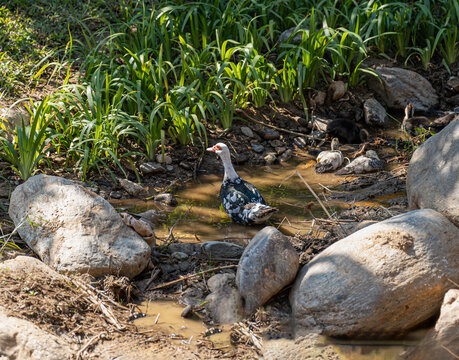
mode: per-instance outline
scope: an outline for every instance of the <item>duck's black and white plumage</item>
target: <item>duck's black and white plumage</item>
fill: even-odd
[[[343,164],[344,158],[342,152],[338,150],[339,144],[338,138],[333,138],[331,144],[331,151],[324,151],[320,152],[316,160],[317,162],[315,169],[316,173],[322,173],[329,172],[333,171],[337,169]]]
[[[340,175],[363,174],[383,170],[383,162],[379,158],[376,152],[372,150],[368,150],[365,155],[360,156],[355,159],[350,163],[335,173],[336,175]]]
[[[435,131],[439,131],[441,130],[458,117],[456,113],[450,113],[432,120],[424,116],[414,116],[414,105],[410,102],[405,108],[405,116],[402,123],[401,128],[402,131],[405,131],[412,135],[416,134],[416,128],[431,129]]]
[[[328,123],[327,126],[326,134],[332,137],[337,137],[341,143],[346,144],[358,144],[367,140],[369,136],[368,132],[364,129],[362,129],[356,124],[352,121],[344,119],[336,119]]]
[[[219,143],[214,146],[206,150],[213,152],[219,155],[223,163],[225,172],[224,177],[220,191],[220,196],[224,209],[230,217],[232,221],[238,223],[246,225],[250,225],[262,223],[269,219],[278,209],[268,206],[259,192],[254,185],[240,178],[235,171],[232,164],[229,149],[224,143]]]

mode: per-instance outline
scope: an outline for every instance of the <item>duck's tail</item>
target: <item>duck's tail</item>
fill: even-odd
[[[252,224],[259,224],[264,222],[268,220],[274,213],[278,211],[278,209],[270,206],[259,203],[250,203],[245,206],[243,211],[244,213],[244,217],[247,223]]]

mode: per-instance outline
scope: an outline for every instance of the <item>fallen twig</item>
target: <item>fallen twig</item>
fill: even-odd
[[[83,359],[83,357],[82,355],[87,348],[92,344],[95,342],[96,342],[101,339],[101,338],[106,336],[106,332],[102,332],[97,335],[94,336],[79,350],[77,354],[77,359]]]
[[[227,266],[223,266],[215,268],[205,270],[192,274],[188,275],[172,281],[158,285],[150,290],[155,290],[170,286],[181,282],[194,277],[200,276],[205,273],[223,270],[225,269],[234,268],[238,266],[236,265],[225,265]]]
[[[287,129],[280,128],[276,126],[259,121],[255,119],[249,115],[244,111],[239,109],[235,109],[235,112],[237,112],[241,115],[245,117],[246,119],[264,126],[269,127],[276,130],[307,138],[313,140],[315,140],[315,138],[309,135],[292,131]]]
[[[152,271],[150,278],[145,287],[143,291],[147,291],[152,282],[156,279],[160,272],[160,269],[154,269],[156,270]]]
[[[340,234],[343,238],[344,237],[348,234],[346,232],[336,220],[330,214],[326,208],[323,203],[314,191],[299,172],[298,170],[295,170],[295,172],[298,176],[303,182],[311,193],[319,203],[322,208],[325,212],[331,221],[335,223],[337,230]]]

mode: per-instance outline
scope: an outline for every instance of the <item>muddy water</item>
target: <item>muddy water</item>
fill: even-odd
[[[314,170],[314,161],[310,158],[305,157],[302,161],[295,161],[283,166],[279,165],[258,167],[246,166],[237,168],[238,173],[241,177],[255,185],[269,204],[278,208],[279,212],[269,222],[285,234],[291,235],[308,233],[311,229],[312,215],[319,218],[328,218],[324,211],[295,172],[298,171],[320,197],[330,214],[350,204],[337,201],[327,201],[324,189],[338,185],[343,178],[330,174],[316,174]],[[219,197],[222,175],[204,175],[199,177],[198,181],[188,183],[185,189],[175,194],[179,203],[176,208],[165,208],[152,201],[128,200],[112,201],[113,206],[127,208],[134,212],[139,212],[154,208],[167,213],[167,220],[155,228],[156,235],[160,238],[166,238],[169,232],[170,227],[174,225],[174,236],[182,242],[221,241],[230,241],[245,245],[260,230],[262,226],[247,227],[232,223],[222,207]],[[356,205],[379,206],[392,196],[386,196],[385,198],[362,202]],[[304,207],[311,202],[309,209]]]
[[[161,332],[167,334],[170,338],[194,348],[197,344],[198,340],[201,340],[208,329],[196,315],[190,318],[186,318],[180,317],[184,307],[172,301],[163,300],[165,301],[145,301],[139,306],[141,311],[147,315],[146,317],[137,319],[135,323],[140,332],[149,333]],[[212,341],[214,348],[222,349],[231,347],[229,336],[229,331],[223,327],[218,327],[224,331],[205,337],[209,340]]]

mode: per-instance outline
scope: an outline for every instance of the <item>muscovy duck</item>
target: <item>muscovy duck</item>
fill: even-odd
[[[330,172],[337,169],[343,164],[344,158],[342,152],[338,150],[339,142],[338,138],[333,138],[331,144],[331,151],[324,151],[320,152],[316,160],[317,162],[315,169],[316,173],[321,173]]]
[[[225,210],[233,222],[246,225],[250,225],[262,223],[269,219],[279,209],[268,206],[263,198],[255,186],[239,177],[234,169],[231,161],[230,152],[227,146],[223,143],[219,143],[206,150],[214,152],[220,156],[224,166],[224,177],[220,191],[220,197]]]
[[[379,158],[376,152],[372,150],[368,150],[365,155],[360,156],[355,159],[350,163],[335,173],[337,175],[363,174],[378,171],[383,170],[383,162]]]
[[[369,137],[368,132],[364,129],[362,129],[356,124],[352,121],[344,119],[336,119],[328,123],[326,133],[332,137],[337,137],[340,142],[347,144],[357,144],[366,141]]]

